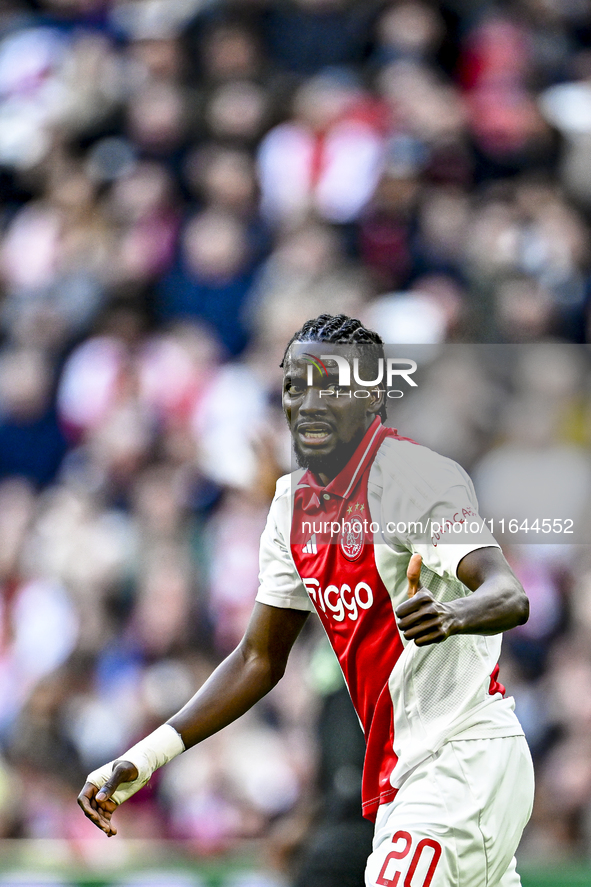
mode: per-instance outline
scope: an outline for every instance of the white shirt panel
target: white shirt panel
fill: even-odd
[[[367,483],[371,517],[381,528],[374,538],[374,549],[378,571],[392,598],[394,609],[408,597],[406,572],[411,553],[422,554],[421,584],[439,600],[445,602],[467,596],[472,593],[456,576],[457,566],[466,554],[481,547],[499,546],[478,514],[478,504],[470,478],[458,464],[426,448],[404,441],[386,439],[377,454]],[[489,694],[490,677],[500,657],[502,634],[492,636],[454,635],[439,645],[419,647],[401,637],[405,648],[392,673],[389,683],[394,713],[394,749],[399,759],[391,777],[392,786],[399,787],[413,768],[453,737],[469,738],[520,735],[523,731],[513,712],[514,700]],[[432,533],[433,523],[444,525],[449,524],[438,540]],[[475,525],[466,532],[461,520]],[[462,527],[460,535],[452,532],[455,525]],[[462,542],[441,542],[444,537]]]
[[[478,505],[472,482],[467,474],[457,463],[426,448],[410,442],[387,438],[377,453],[369,478],[368,489],[372,519],[380,525],[381,540],[395,550],[402,548],[422,555],[424,565],[443,578],[456,580],[458,564],[467,553],[481,547],[499,547],[488,527],[478,515]]]
[[[275,495],[271,505],[265,528],[261,537],[260,550],[260,559],[259,588],[256,598],[257,602],[282,608],[290,608],[314,612],[314,607],[295,567],[291,554],[289,543],[291,527],[293,498],[292,489],[297,483],[297,475],[285,475],[278,480]]]

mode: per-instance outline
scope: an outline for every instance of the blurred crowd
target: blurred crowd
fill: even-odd
[[[280,362],[286,342],[305,320],[325,311],[358,316],[388,341],[439,346],[416,395],[392,409],[392,422],[402,433],[455,458],[475,476],[483,513],[494,513],[517,473],[537,496],[541,476],[558,479],[543,507],[581,516],[591,493],[591,378],[585,346],[591,336],[591,0],[364,0],[3,0],[0,16],[0,836],[103,838],[80,814],[74,800],[88,770],[114,757],[177,710],[242,636],[257,588],[258,542],[277,477],[290,469],[290,436],[280,410]],[[122,835],[183,839],[200,854],[220,853],[247,837],[265,837],[278,865],[290,857],[282,822],[311,822],[319,757],[318,717],[335,682],[313,625],[295,649],[286,678],[254,711],[191,754],[177,759],[117,813]],[[501,676],[514,696],[537,763],[538,797],[523,849],[537,860],[591,853],[591,548],[531,545],[506,551],[532,598],[532,620],[507,637]],[[502,343],[511,359],[488,361],[463,343]],[[349,784],[336,767],[336,789]]]

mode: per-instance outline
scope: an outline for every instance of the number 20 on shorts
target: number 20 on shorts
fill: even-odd
[[[403,883],[399,883],[402,873],[401,871],[394,871],[392,861],[404,859],[409,855],[412,844],[412,839],[409,833],[405,831],[397,831],[392,838],[392,844],[404,843],[401,849],[393,850],[387,855],[376,882],[381,887],[429,887],[441,855],[441,846],[437,841],[427,838],[421,839],[418,843],[411,860]],[[424,851],[428,853],[432,852],[431,860],[427,871],[421,884],[416,883],[412,880]],[[388,870],[389,877],[385,877]]]

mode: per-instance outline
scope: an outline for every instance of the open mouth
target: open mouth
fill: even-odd
[[[300,441],[308,445],[317,446],[324,444],[330,437],[332,433],[332,429],[328,425],[320,424],[300,425],[297,430]]]

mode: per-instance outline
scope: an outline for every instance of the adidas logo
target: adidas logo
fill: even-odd
[[[314,534],[302,548],[302,554],[317,554],[317,550],[316,535]]]

